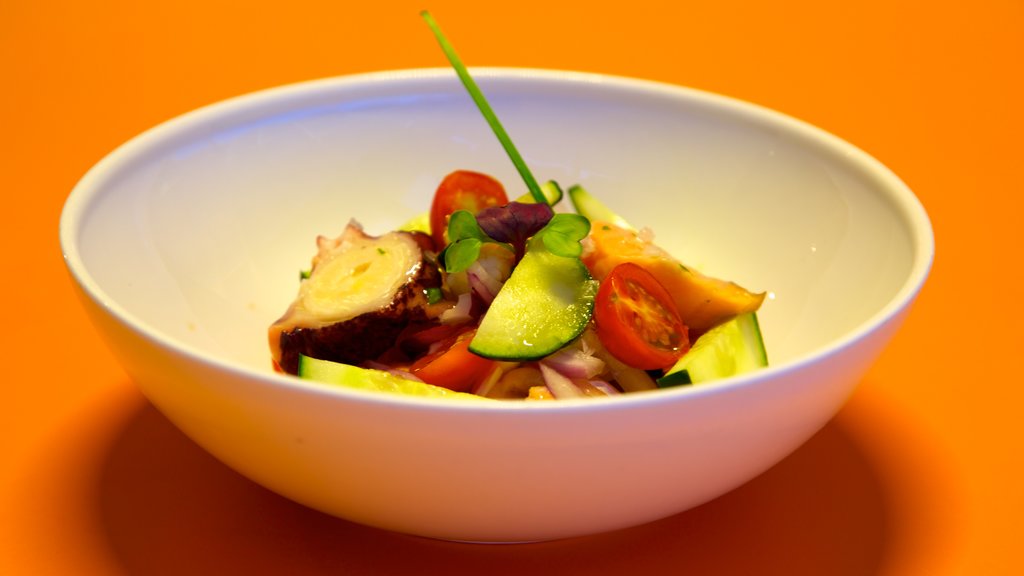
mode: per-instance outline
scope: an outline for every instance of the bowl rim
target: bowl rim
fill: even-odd
[[[59,241],[65,265],[83,294],[137,334],[159,346],[211,368],[226,371],[264,385],[279,386],[367,403],[417,407],[447,411],[484,410],[500,412],[599,411],[657,404],[744,387],[817,363],[869,336],[903,312],[917,296],[929,274],[934,258],[934,232],[925,208],[916,195],[894,172],[863,150],[833,134],[793,116],[742,99],[705,90],[653,80],[611,74],[553,69],[506,67],[471,67],[472,74],[483,86],[521,82],[600,86],[693,102],[776,127],[801,138],[817,142],[829,152],[846,158],[850,166],[880,184],[879,188],[906,224],[912,240],[912,265],[903,284],[884,306],[841,336],[780,364],[699,386],[675,387],[648,392],[626,394],[607,399],[567,399],[556,402],[454,402],[450,399],[387,394],[313,383],[288,375],[254,369],[221,359],[161,333],[115,302],[90,275],[76,243],[81,222],[104,185],[132,163],[132,159],[210,121],[274,105],[281,106],[298,97],[350,89],[382,87],[391,84],[414,86],[419,83],[450,82],[453,90],[463,90],[451,68],[416,68],[374,71],[315,79],[262,89],[214,102],[161,122],[119,145],[90,168],[73,187],[63,205],[59,221]]]

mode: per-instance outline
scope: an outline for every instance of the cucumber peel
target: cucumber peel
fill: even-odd
[[[399,227],[397,230],[411,232],[423,232],[429,234],[431,233],[430,224],[430,217],[428,212],[419,214],[408,220]]]
[[[554,207],[563,198],[564,194],[562,189],[555,181],[551,180],[540,185],[540,189],[543,195],[546,199],[548,205]],[[528,192],[519,197],[514,201],[522,203],[536,203],[536,199],[532,194]]]
[[[528,250],[494,300],[483,319],[469,347],[471,352],[492,359],[518,361],[537,360],[557,351],[581,334],[590,321],[598,285],[579,258],[560,256],[546,250]]]
[[[481,396],[453,391],[446,388],[403,378],[382,370],[360,368],[356,366],[299,355],[298,376],[303,379],[349,388],[409,396],[454,398],[482,400],[489,400]]]
[[[713,328],[698,338],[693,345],[665,375],[656,381],[658,386],[663,388],[680,385],[695,384],[745,373],[767,365],[767,356],[757,317],[755,312],[748,312],[735,317]]]
[[[575,209],[579,214],[585,217],[592,222],[605,222],[629,230],[634,230],[635,228],[601,201],[589,193],[586,189],[579,185],[574,185],[568,189],[568,194]]]

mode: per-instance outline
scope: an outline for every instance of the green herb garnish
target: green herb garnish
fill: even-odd
[[[516,148],[483,94],[450,43],[441,31],[437,23],[427,10],[422,10],[421,15],[428,24],[446,56],[473,100],[477,106],[520,174],[534,199],[538,203],[547,204],[547,199],[528,167]]]
[[[429,287],[425,289],[425,295],[427,298],[428,304],[435,304],[441,301],[444,297],[443,292],[440,288],[434,287]]]
[[[537,243],[541,243],[546,250],[556,255],[565,257],[576,258],[582,254],[582,246],[580,241],[586,237],[590,230],[590,221],[586,218],[577,214],[563,213],[558,213],[532,238],[529,244],[529,249],[537,249]]]
[[[453,273],[464,271],[478,259],[484,243],[495,243],[512,250],[508,245],[496,241],[487,235],[480,227],[475,216],[467,210],[457,210],[449,217],[448,230],[449,244],[442,253],[442,257],[446,272]]]

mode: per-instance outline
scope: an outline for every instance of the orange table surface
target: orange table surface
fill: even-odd
[[[2,287],[9,329],[2,333],[7,368],[0,411],[0,574],[601,574],[1024,574],[1020,543],[1024,495],[1022,351],[1021,256],[1024,12],[1021,0],[962,2],[740,2],[591,4],[525,0],[512,3],[398,2],[83,2],[0,2],[0,174],[3,178]],[[871,153],[899,174],[919,196],[934,222],[937,250],[932,274],[904,326],[833,421],[794,454],[745,486],[691,511],[621,532],[556,542],[501,546],[456,544],[394,534],[335,519],[292,503],[235,474],[185,438],[143,398],[100,341],[73,295],[58,243],[58,218],[67,193],[88,168],[119,144],[163,120],[227,97],[286,83],[355,72],[447,65],[417,11],[431,8],[468,64],[575,69],[646,78],[707,89],[774,108],[824,128]]]

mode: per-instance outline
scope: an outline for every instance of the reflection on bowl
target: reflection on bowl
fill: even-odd
[[[471,404],[388,396],[315,385],[272,372],[265,330],[294,296],[297,270],[307,264],[316,234],[336,235],[352,217],[376,235],[425,210],[438,181],[452,169],[467,168],[493,174],[514,190],[519,177],[450,70],[413,70],[328,79],[261,92],[204,108],[161,125],[120,147],[85,176],[66,202],[60,227],[65,260],[99,330],[149,399],[192,439],[231,467],[284,496],[331,514],[383,528],[438,538],[479,541],[541,540],[612,530],[671,515],[720,495],[759,474],[796,448],[831,418],[896,329],[929,271],[934,246],[927,216],[913,194],[889,170],[847,143],[791,118],[728,98],[646,81],[555,71],[479,69],[474,74],[538,178],[583,184],[632,222],[654,229],[658,243],[698,269],[771,294],[759,315],[772,363],[769,369],[703,386],[629,395],[606,401]]]

